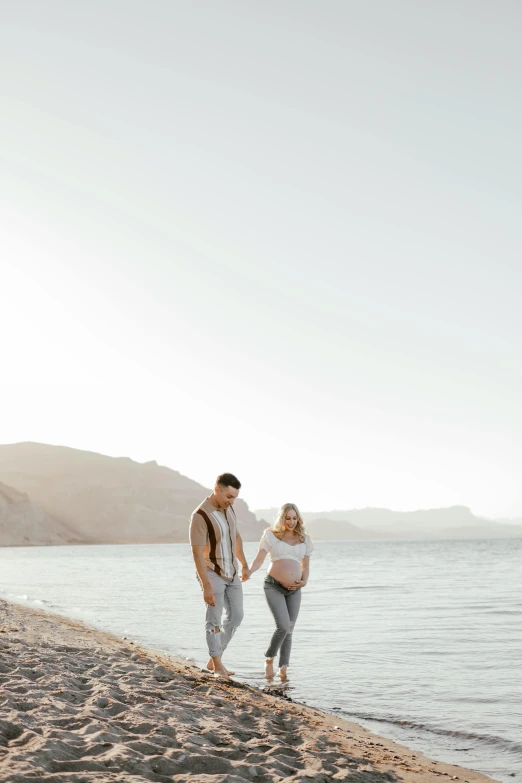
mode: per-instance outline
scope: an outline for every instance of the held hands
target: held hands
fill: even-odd
[[[240,578],[242,582],[243,582],[247,581],[250,577],[251,576],[251,572],[248,566],[249,565],[243,565],[241,574]]]
[[[303,580],[299,580],[293,585],[288,586],[289,591],[290,590],[295,590],[300,589],[305,586],[306,586],[307,582]]]

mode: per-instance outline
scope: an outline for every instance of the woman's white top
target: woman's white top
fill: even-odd
[[[291,559],[301,563],[302,559],[312,553],[314,548],[313,543],[309,535],[306,535],[305,542],[292,545],[284,541],[279,540],[269,527],[264,532],[259,545],[259,548],[269,553],[269,557],[272,562],[283,559]]]

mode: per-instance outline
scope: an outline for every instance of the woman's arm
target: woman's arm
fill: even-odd
[[[310,556],[308,555],[303,558],[302,562],[302,566],[303,570],[301,581],[305,583],[306,584],[308,580],[309,576],[310,566]]]
[[[263,563],[266,557],[267,551],[263,549],[260,549],[257,554],[249,569],[251,574],[259,569]]]

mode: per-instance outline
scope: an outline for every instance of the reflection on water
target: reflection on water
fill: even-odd
[[[509,541],[387,542],[317,542],[312,561],[311,579],[304,591],[301,613],[296,625],[289,687],[293,698],[362,722],[371,729],[440,759],[477,769],[503,781],[522,781],[522,594],[522,540]],[[0,596],[60,612],[133,639],[145,645],[188,657],[203,665],[207,661],[203,627],[204,608],[188,545],[151,545],[0,549]],[[260,571],[244,586],[246,617],[227,651],[225,662],[246,680],[265,688],[263,654],[273,629],[262,591],[262,575]],[[256,544],[245,545],[248,559],[255,555]]]

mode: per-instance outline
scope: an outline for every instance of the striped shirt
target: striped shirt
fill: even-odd
[[[208,498],[196,508],[191,517],[189,531],[190,544],[194,546],[204,546],[204,556],[207,566],[223,578],[232,581],[237,573],[235,553],[236,532],[237,528],[236,515],[231,505],[225,512],[215,507]]]

